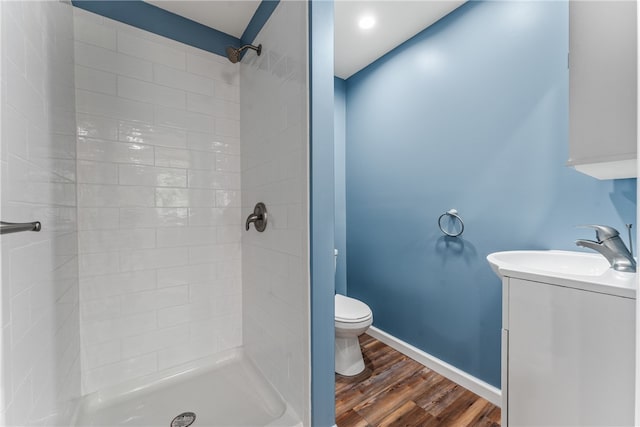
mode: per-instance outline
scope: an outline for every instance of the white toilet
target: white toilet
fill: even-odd
[[[358,336],[364,333],[371,326],[373,319],[372,311],[366,304],[359,300],[342,295],[336,293],[335,298],[335,372],[345,376],[353,376],[362,372],[365,367],[361,349],[358,340]]]

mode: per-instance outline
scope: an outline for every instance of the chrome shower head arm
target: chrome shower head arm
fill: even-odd
[[[244,50],[249,49],[255,50],[258,56],[260,56],[262,49],[262,45],[260,44],[257,46],[246,44],[239,48],[235,48],[231,46],[226,47],[226,53],[228,58],[232,63],[236,63],[240,60],[241,54]]]
[[[239,52],[243,52],[242,51],[247,49],[251,49],[256,51],[258,56],[260,56],[262,48],[262,45],[260,44],[257,46],[255,46],[247,44],[248,45],[244,45],[238,49]]]

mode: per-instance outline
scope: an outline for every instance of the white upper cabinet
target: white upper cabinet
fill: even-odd
[[[570,145],[568,165],[581,172],[599,179],[629,178],[637,176],[637,38],[636,1],[589,1],[571,0],[569,4],[570,22],[570,55],[569,59],[570,77]]]

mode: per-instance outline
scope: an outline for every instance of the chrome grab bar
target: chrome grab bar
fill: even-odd
[[[41,229],[41,223],[38,221],[26,223],[13,223],[0,221],[0,234],[6,234],[27,231],[32,231],[39,232]]]

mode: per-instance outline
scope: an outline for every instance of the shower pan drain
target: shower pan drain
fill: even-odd
[[[196,414],[192,412],[184,412],[175,417],[171,422],[170,427],[187,427],[193,424],[196,418]]]

